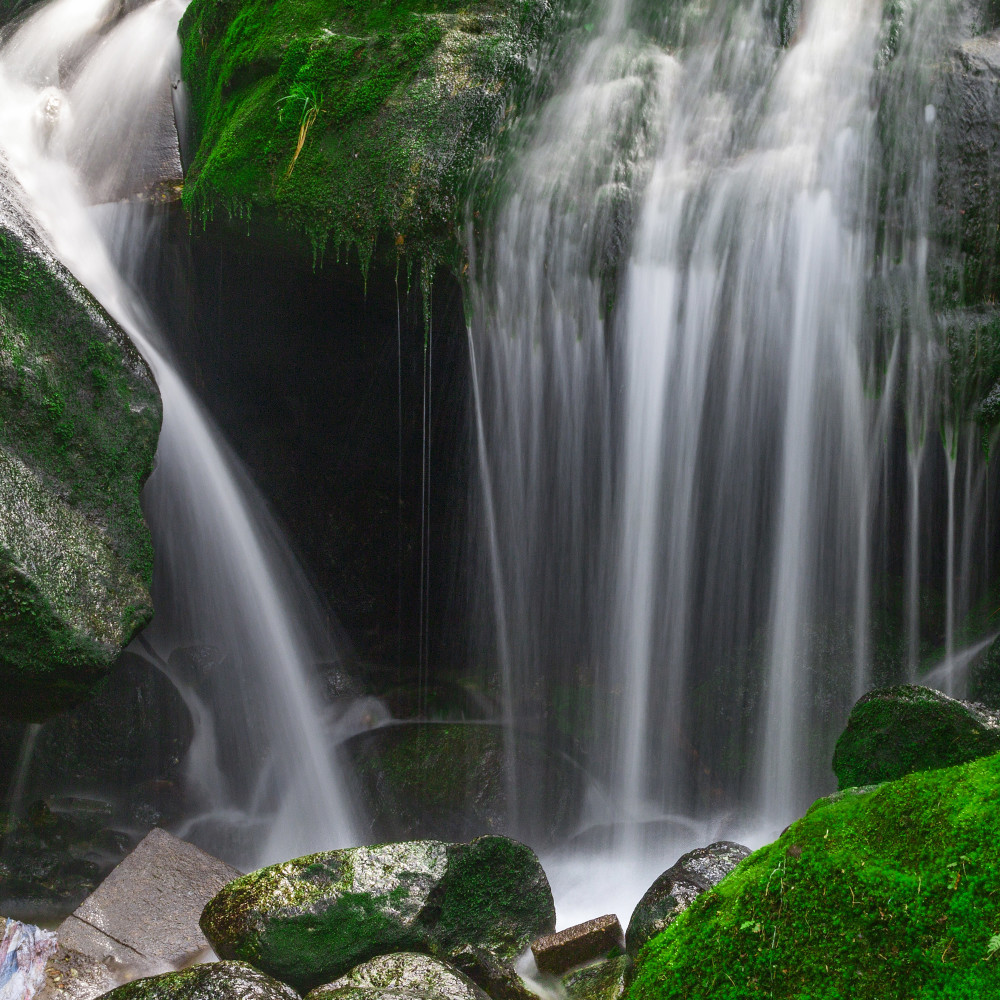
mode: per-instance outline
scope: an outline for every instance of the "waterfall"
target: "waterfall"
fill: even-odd
[[[187,761],[194,815],[180,832],[239,866],[249,866],[355,843],[352,813],[333,754],[336,741],[351,725],[324,708],[311,678],[316,663],[338,658],[337,639],[262,499],[170,359],[170,348],[130,278],[145,257],[145,242],[156,237],[156,212],[136,201],[125,201],[176,157],[170,92],[179,75],[178,21],[184,9],[181,0],[156,0],[125,14],[110,0],[55,0],[9,30],[0,50],[0,145],[29,199],[27,207],[68,267],[124,327],[153,369],[164,403],[164,421],[154,470],[143,499],[155,546],[155,620],[135,648],[158,663],[177,684],[199,727]],[[176,655],[195,646],[200,655]]]
[[[672,4],[654,20],[641,3],[610,5],[602,28],[564,59],[561,79],[512,139],[490,221],[469,229],[477,457],[472,467],[482,515],[473,530],[480,557],[471,574],[482,603],[472,642],[479,660],[495,663],[514,728],[547,728],[569,708],[572,745],[604,786],[588,821],[613,826],[618,856],[638,858],[649,845],[660,861],[673,845],[721,831],[768,838],[834,785],[829,756],[854,700],[873,683],[873,607],[891,573],[900,579],[902,651],[894,677],[916,676],[920,660],[920,590],[930,579],[946,598],[946,659],[956,658],[956,571],[981,515],[985,464],[961,444],[965,488],[956,490],[957,426],[939,397],[942,352],[927,293],[928,223],[934,189],[935,117],[927,73],[955,15],[951,4],[915,4],[901,14],[863,0],[807,0],[791,28],[785,16],[798,5],[714,0]],[[899,518],[903,544],[889,553],[886,526]],[[931,455],[937,422],[950,446]],[[945,482],[949,493],[945,520],[936,501]]]

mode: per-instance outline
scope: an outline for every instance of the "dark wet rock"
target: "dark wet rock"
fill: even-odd
[[[541,971],[558,975],[570,969],[607,955],[614,949],[621,949],[625,943],[620,923],[616,915],[608,914],[567,928],[559,932],[536,939],[531,946],[537,967]]]
[[[832,765],[841,789],[893,780],[909,773],[953,766],[1000,751],[1000,719],[989,711],[949,697],[937,691],[914,684],[873,690],[863,696],[853,708],[846,726],[835,747]]]
[[[209,945],[197,923],[205,904],[239,872],[198,848],[159,829],[154,829],[77,910],[61,924],[57,931],[62,947],[98,961],[112,960],[116,968],[129,970],[133,976],[166,966],[175,968],[191,961]]]
[[[482,948],[466,945],[449,952],[448,963],[463,973],[474,982],[493,1000],[536,1000],[536,995],[528,989],[510,961],[503,960]]]
[[[419,953],[396,953],[378,957],[354,967],[347,975],[311,991],[307,1000],[381,1000],[387,992],[416,1000],[490,1000],[484,992],[463,974],[434,958]]]
[[[625,955],[619,955],[569,973],[562,978],[561,985],[569,1000],[619,1000],[624,995],[627,979],[631,966],[631,960]]]
[[[368,834],[373,839],[407,839],[421,837],[460,840],[505,830],[510,820],[510,767],[503,726],[480,723],[409,723],[382,727],[350,738],[341,748],[370,824]],[[537,824],[522,834],[536,844],[552,843],[567,835],[577,817],[585,775],[570,758],[545,746],[544,742],[526,732],[514,734],[515,773],[527,778],[521,801],[536,801],[545,808],[521,810],[523,814],[538,816]]]
[[[0,601],[0,678],[5,694],[0,715],[38,721],[85,699],[106,675],[122,649],[151,616],[152,545],[140,505],[140,490],[152,467],[161,419],[160,399],[150,371],[123,331],[55,258],[21,206],[25,196],[0,161]]]
[[[380,954],[407,951],[428,953],[445,960],[470,944],[508,961],[524,950],[532,939],[555,928],[555,909],[547,879],[534,853],[525,845],[495,835],[464,844],[419,841],[379,845],[319,853],[265,868],[229,883],[205,908],[200,924],[215,952],[222,957],[252,961],[257,967],[304,992],[343,976],[353,967]]]
[[[970,666],[968,684],[968,700],[994,710],[1000,710],[1000,639],[996,639],[988,648],[984,655],[977,657]]]
[[[106,993],[107,1000],[298,1000],[297,994],[286,985],[272,979],[245,962],[221,961],[133,981]]]
[[[635,908],[626,931],[626,946],[628,955],[634,958],[645,944],[671,924],[700,895],[715,886],[751,854],[750,848],[731,842],[721,841],[687,853],[654,881]]]

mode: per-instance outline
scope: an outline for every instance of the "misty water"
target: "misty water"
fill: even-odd
[[[937,119],[924,69],[962,23],[957,6],[919,0],[896,26],[868,0],[810,0],[787,38],[767,0],[673,4],[670,23],[653,25],[641,0],[610,0],[590,30],[554,54],[549,87],[515,129],[498,200],[479,236],[468,230],[470,457],[468,547],[457,585],[474,607],[464,627],[471,683],[498,683],[511,783],[506,831],[517,837],[546,812],[545,782],[518,772],[521,740],[541,738],[553,754],[571,752],[584,774],[574,837],[544,853],[562,925],[612,910],[625,920],[646,887],[684,851],[726,837],[758,847],[833,786],[830,753],[853,702],[876,681],[925,679],[961,697],[968,666],[996,632],[967,638],[959,627],[991,581],[971,566],[988,542],[989,467],[978,435],[951,412],[927,287],[928,231]],[[335,747],[358,730],[391,720],[375,698],[322,704],[316,666],[345,660],[346,640],[318,600],[257,489],[174,364],[170,337],[140,293],[142,268],[163,235],[160,210],[138,196],[149,149],[169,148],[174,119],[185,121],[176,28],[183,4],[156,0],[121,16],[104,0],[53,0],[7,31],[0,52],[0,147],[31,215],[60,258],[130,334],[154,371],[164,402],[164,428],[143,503],[156,545],[155,621],[132,647],[176,685],[196,725],[185,763],[189,813],[174,831],[243,868],[362,840],[363,806],[353,800]],[[897,588],[907,655],[891,676],[875,675],[876,605],[889,586]],[[931,585],[944,595],[944,655],[923,663],[921,593]],[[29,731],[12,794],[23,798],[37,731]],[[192,676],[189,650],[201,649],[212,670]]]

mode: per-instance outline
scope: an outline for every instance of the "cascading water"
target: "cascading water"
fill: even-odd
[[[600,905],[621,897],[625,911],[674,851],[722,831],[751,840],[771,836],[832,784],[830,753],[853,701],[870,686],[874,659],[871,608],[892,564],[906,562],[910,675],[921,657],[918,591],[928,580],[927,523],[945,539],[939,584],[946,606],[944,689],[956,672],[955,621],[964,600],[955,591],[968,566],[987,474],[970,438],[959,447],[958,417],[938,398],[941,353],[927,299],[928,212],[933,189],[934,117],[924,72],[955,14],[953,5],[922,4],[902,15],[861,0],[814,0],[798,5],[719,0],[708,4],[675,4],[657,21],[640,3],[611,5],[598,38],[588,42],[562,85],[527,124],[502,190],[509,192],[474,248],[474,311],[470,334],[478,428],[478,591],[486,595],[476,636],[478,658],[498,664],[512,729],[556,721],[605,788],[588,820],[610,826],[617,872]],[[908,490],[890,475],[900,424],[907,426]],[[909,511],[904,557],[885,551],[897,508]],[[948,488],[945,517],[928,498],[942,483]],[[941,426],[946,462],[927,461]],[[566,865],[567,884],[586,868],[578,859]],[[652,24],[662,49],[632,27]],[[885,203],[897,214],[879,225]]]
[[[0,146],[29,198],[28,208],[64,262],[127,330],[154,370],[164,403],[164,420],[155,469],[143,498],[157,553],[154,592],[158,614],[137,647],[158,662],[178,685],[199,727],[187,761],[194,809],[198,814],[180,832],[238,865],[248,866],[354,842],[351,809],[332,753],[337,737],[350,732],[351,719],[326,715],[312,686],[313,665],[338,658],[335,638],[265,505],[175,368],[145,305],[125,278],[143,257],[148,207],[134,203],[93,205],[137,193],[171,157],[170,86],[178,77],[179,51],[175,28],[184,8],[180,0],[158,0],[124,15],[108,0],[55,0],[11,31],[0,49]]]

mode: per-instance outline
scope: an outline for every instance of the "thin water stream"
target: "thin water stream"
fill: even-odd
[[[337,639],[258,493],[171,361],[169,345],[127,277],[145,259],[146,241],[157,238],[155,214],[140,203],[120,200],[138,192],[135,164],[148,164],[144,176],[169,166],[173,131],[171,89],[180,75],[176,26],[184,7],[180,0],[156,0],[123,16],[109,0],[53,0],[7,34],[0,49],[0,148],[27,195],[28,209],[60,258],[130,334],[153,370],[164,402],[164,421],[154,470],[143,498],[157,553],[154,587],[157,614],[141,645],[177,683],[200,725],[187,761],[193,818],[180,832],[237,865],[246,867],[354,842],[352,812],[332,750],[351,725],[322,709],[313,678],[315,664],[338,658]],[[202,651],[201,659],[175,655],[194,646]]]

